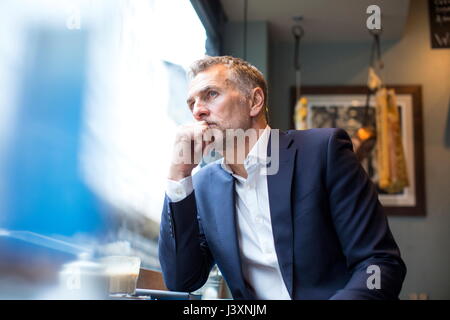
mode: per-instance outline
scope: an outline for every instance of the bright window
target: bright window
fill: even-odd
[[[159,222],[174,132],[177,123],[192,120],[185,103],[186,93],[186,70],[190,63],[204,55],[206,36],[204,29],[189,1],[183,0],[168,1],[164,0],[140,1],[132,1],[122,1],[121,13],[115,22],[118,30],[113,33],[107,23],[102,22],[95,33],[91,49],[91,73],[88,93],[84,147],[82,154],[84,169],[89,185],[108,201],[125,210],[144,214]],[[107,46],[111,46],[106,58],[105,53],[105,35],[109,36]]]
[[[141,243],[148,243],[146,239],[156,237],[161,212],[174,132],[178,124],[193,120],[185,103],[187,87],[186,74],[187,65],[205,54],[206,33],[189,0],[1,0],[0,5],[0,164],[0,229],[25,230],[42,234],[72,237],[104,230],[113,230],[108,223],[110,216],[125,217],[138,224],[142,221],[153,224],[142,234],[134,233],[133,228],[126,229]],[[118,240],[131,237],[122,228]]]

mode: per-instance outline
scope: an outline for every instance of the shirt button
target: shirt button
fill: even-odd
[[[256,216],[255,221],[256,223],[261,224],[263,223],[263,218],[260,216]]]
[[[180,196],[181,194],[182,196],[182,190],[179,188],[178,187],[175,191],[176,194]]]

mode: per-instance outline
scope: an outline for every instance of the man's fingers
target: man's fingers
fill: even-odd
[[[206,121],[200,121],[193,124],[186,125],[180,128],[177,137],[177,142],[182,150],[186,150],[186,147],[191,153],[186,157],[192,164],[200,162],[202,157],[208,154],[211,150],[216,149],[220,153],[221,147],[217,148],[216,144],[223,140],[223,134],[221,130],[217,128],[210,128]]]
[[[203,144],[202,152],[203,156],[209,155],[208,154],[214,147],[214,143],[211,141],[204,141]]]

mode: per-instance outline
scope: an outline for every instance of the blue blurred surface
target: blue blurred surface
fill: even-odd
[[[78,233],[99,232],[102,227],[102,219],[94,196],[81,179],[78,158],[82,120],[83,94],[85,82],[87,34],[80,30],[43,29],[31,29],[28,34],[25,62],[25,67],[19,87],[19,101],[11,137],[5,156],[6,216],[3,228],[18,230],[26,230],[44,234],[56,234],[69,236]]]

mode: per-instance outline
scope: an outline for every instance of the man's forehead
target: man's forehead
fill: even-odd
[[[214,65],[200,72],[190,81],[189,86],[189,90],[195,89],[198,87],[212,85],[227,85],[228,83],[227,78],[228,80],[229,70],[226,66],[222,65]]]

